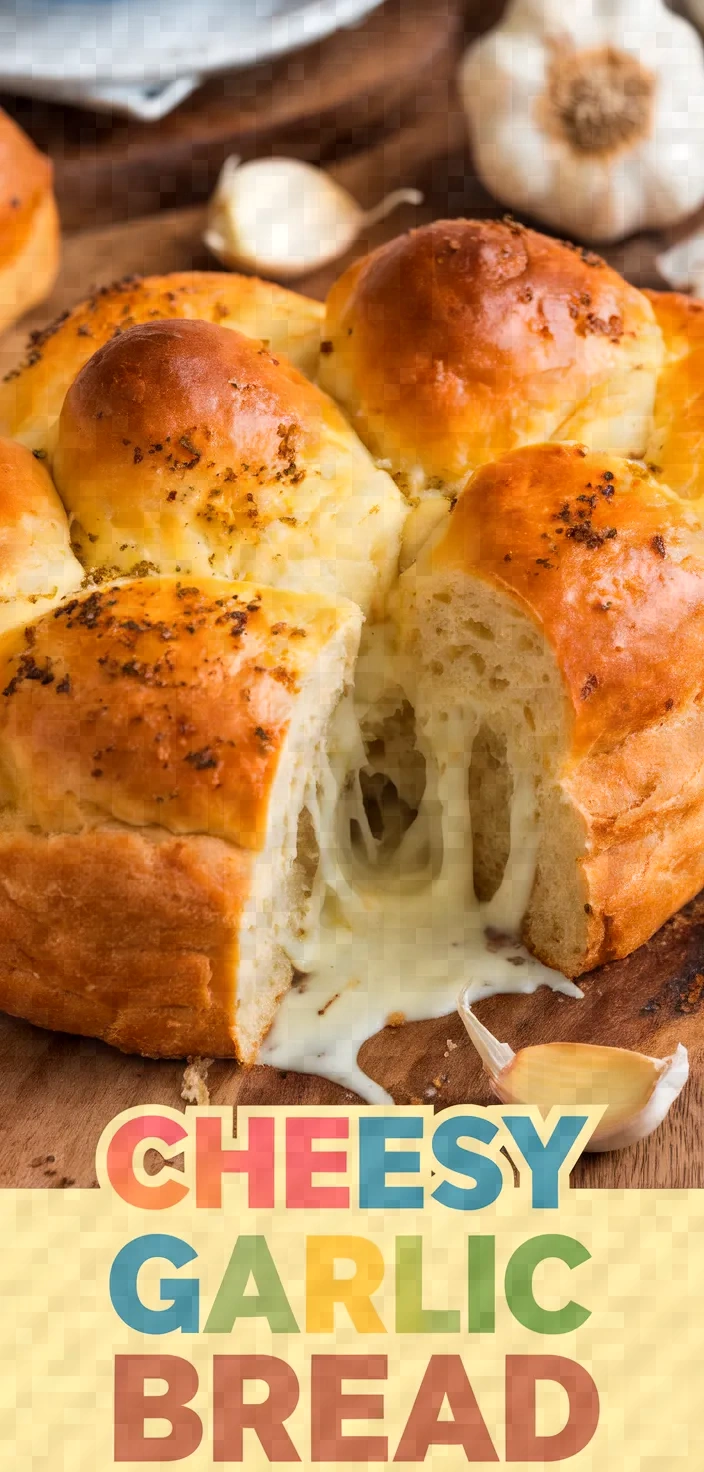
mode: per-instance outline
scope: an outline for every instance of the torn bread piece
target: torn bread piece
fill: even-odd
[[[125,1050],[152,1056],[204,1055],[252,1060],[292,975],[289,936],[303,923],[310,887],[306,854],[298,846],[307,801],[323,765],[329,719],[350,678],[362,623],[359,610],[348,602],[211,579],[148,579],[113,584],[65,601],[54,613],[4,637],[0,649],[0,1007],[40,1025],[100,1037]]]
[[[449,517],[401,579],[398,606],[401,646],[415,679],[415,721],[438,730],[444,711],[465,710],[466,764],[475,768],[471,795],[475,889],[496,909],[496,924],[503,929],[506,904],[530,949],[547,964],[573,977],[634,950],[704,885],[704,674],[700,657],[704,630],[704,538],[697,519],[678,497],[657,484],[642,465],[567,445],[539,445],[518,451],[476,472]],[[509,868],[509,855],[523,854],[521,878]]]

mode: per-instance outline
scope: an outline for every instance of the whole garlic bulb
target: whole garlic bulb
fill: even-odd
[[[592,241],[613,241],[638,230],[664,227],[694,211],[704,198],[704,56],[700,39],[690,23],[666,9],[661,0],[541,0],[511,0],[500,25],[469,48],[461,67],[460,82],[477,169],[485,185],[499,200],[574,237]]]

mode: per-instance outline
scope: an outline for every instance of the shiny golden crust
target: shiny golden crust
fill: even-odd
[[[658,381],[652,430],[646,450],[646,458],[656,476],[680,495],[690,500],[702,501],[704,497],[704,303],[678,293],[648,292],[665,344],[665,362]]]
[[[704,671],[699,653],[704,643],[704,539],[696,517],[672,494],[657,484],[642,465],[614,457],[590,455],[580,446],[542,445],[519,450],[477,472],[459,499],[443,537],[432,553],[432,566],[468,567],[512,594],[531,615],[554,650],[570,703],[575,751],[601,750],[685,705],[704,688]]]
[[[466,579],[495,593],[503,605],[525,616],[551,653],[563,709],[553,709],[544,742],[557,746],[557,756],[542,755],[545,772],[553,765],[556,788],[546,808],[536,886],[525,924],[525,938],[541,959],[575,976],[632,951],[704,885],[704,676],[701,655],[704,632],[704,539],[696,516],[639,465],[612,457],[589,455],[578,446],[543,445],[520,450],[474,474],[443,530],[421,553],[417,575],[426,581],[428,599],[438,595],[460,608]],[[570,955],[552,939],[549,912],[568,893],[567,907],[581,915],[582,936]],[[562,895],[555,891],[554,872],[561,874]]]
[[[587,438],[592,446],[620,453],[642,454],[662,348],[651,304],[598,257],[509,222],[459,220],[432,224],[391,241],[350,267],[329,292],[320,382],[343,403],[365,443],[405,478],[408,489],[458,489],[469,471],[517,446],[540,440]]]
[[[261,849],[265,838],[270,794],[296,699],[318,657],[340,623],[340,605],[316,598],[210,579],[193,586],[175,579],[147,579],[111,585],[66,601],[51,614],[6,638],[0,653],[0,755],[7,778],[6,799],[28,824],[45,832],[72,832],[91,822],[112,818],[137,826],[156,824],[173,833],[209,832],[243,848]]]
[[[238,332],[207,323],[176,320],[133,326],[98,350],[70,387],[61,414],[53,466],[56,483],[71,517],[73,542],[84,566],[125,574],[144,561],[158,572],[257,578],[271,584],[343,592],[367,608],[395,571],[405,504],[389,477],[376,469],[335,405],[289,363]]]
[[[695,699],[609,749],[576,763],[564,774],[563,791],[584,824],[584,853],[578,863],[580,900],[584,909],[585,932],[584,949],[569,971],[576,976],[631,953],[649,939],[662,924],[704,887],[704,718],[700,700]],[[538,938],[530,911],[525,926],[525,940],[550,965],[556,959]]]
[[[25,360],[8,375],[0,390],[0,429],[34,448],[49,448],[67,389],[96,349],[133,325],[163,319],[199,320],[234,328],[286,356],[305,373],[314,375],[317,367],[323,306],[315,301],[259,279],[216,272],[180,272],[158,277],[130,278],[103,289],[39,333],[32,334]]]
[[[36,617],[80,585],[83,573],[70,548],[68,524],[65,513],[46,469],[27,449],[11,441],[0,439],[0,631]]]
[[[160,570],[173,571],[176,562],[192,572],[194,560],[206,562],[214,548],[227,558],[241,538],[253,539],[283,512],[292,515],[310,456],[319,453],[323,416],[339,421],[339,412],[284,359],[277,359],[241,334],[202,322],[168,321],[133,327],[98,350],[70,386],[62,411],[53,468],[56,481],[73,521],[72,534],[84,562],[93,567],[111,554],[120,573],[141,557],[156,559]]]
[[[38,151],[27,135],[0,109],[0,332],[48,294],[57,274],[59,254],[59,225],[52,184],[53,172],[50,160]]]
[[[47,1028],[100,1037],[125,1051],[151,1056],[180,1057],[192,1052],[227,1058],[236,1055],[235,1008],[239,926],[251,881],[251,855],[209,837],[195,834],[186,839],[115,827],[47,837],[17,829],[0,834],[0,1007]],[[252,1052],[239,1048],[246,1060]]]

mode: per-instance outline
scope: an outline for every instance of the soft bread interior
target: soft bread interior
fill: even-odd
[[[251,890],[240,930],[234,1029],[240,1057],[251,1060],[262,1037],[270,1026],[277,1004],[290,983],[298,941],[309,920],[319,858],[318,838],[309,812],[328,768],[331,717],[350,684],[360,625],[351,619],[326,646],[311,676],[306,682],[297,701],[269,801],[269,820],[265,847],[256,859]]]
[[[487,920],[500,930],[521,931],[537,955],[569,974],[578,974],[585,949],[587,919],[579,860],[585,849],[585,829],[560,781],[564,754],[568,747],[569,716],[562,680],[553,655],[534,622],[509,597],[479,580],[451,572],[424,575],[422,565],[404,575],[399,606],[403,654],[414,679],[416,721],[435,734],[436,756],[443,761],[443,723],[436,714],[458,709],[465,712],[466,746],[459,759],[465,763],[471,817],[473,882],[476,899],[487,906]]]
[[[527,914],[534,948],[578,966],[584,943],[576,904],[579,884],[571,812],[566,803],[563,827],[547,833],[556,815],[556,775],[565,737],[564,697],[556,668],[535,628],[511,605],[477,584],[471,596],[447,582],[427,585],[412,568],[403,581],[396,622],[371,630],[363,641],[353,693],[338,706],[318,771],[317,787],[306,803],[310,819],[303,836],[307,854],[320,855],[316,877],[308,882],[296,965],[304,973],[335,964],[335,948],[344,937],[359,971],[372,975],[380,946],[389,969],[417,968],[419,976],[431,963],[459,981],[483,954],[486,931],[517,939]],[[541,894],[538,910],[550,916],[548,935],[532,917],[534,895]],[[408,939],[416,938],[417,955],[407,957]],[[568,861],[573,878],[566,884],[563,870]]]

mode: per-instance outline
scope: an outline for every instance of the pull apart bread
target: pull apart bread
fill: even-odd
[[[190,274],[122,284],[98,295],[42,334],[0,392],[0,1005],[34,1023],[96,1036],[150,1056],[203,1053],[252,1061],[296,972],[314,972],[319,933],[392,934],[397,896],[430,921],[436,970],[458,915],[475,932],[511,933],[546,964],[570,977],[634,949],[704,884],[704,543],[699,516],[698,422],[704,423],[703,306],[635,290],[595,256],[509,223],[449,221],[411,232],[352,266],[333,288],[326,309],[282,289],[235,276]]]

